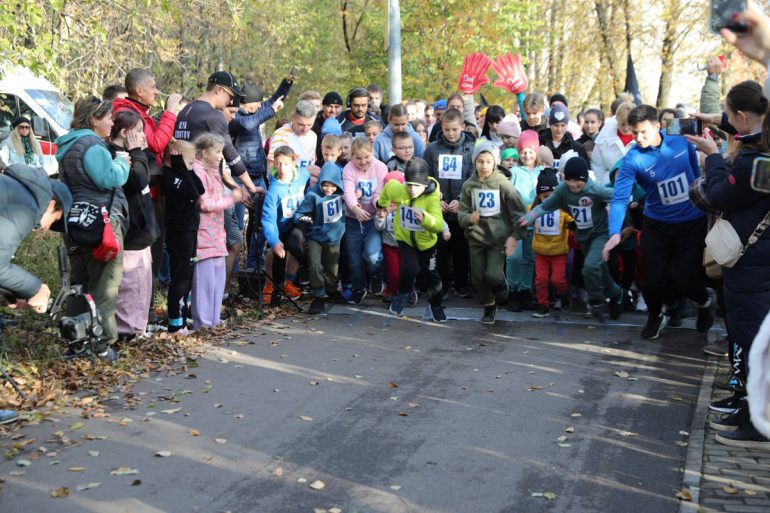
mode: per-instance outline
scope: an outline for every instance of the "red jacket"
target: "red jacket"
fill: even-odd
[[[113,114],[122,110],[132,110],[138,113],[142,118],[144,122],[144,131],[149,149],[155,154],[157,164],[161,166],[164,153],[172,138],[176,120],[176,115],[168,111],[163,111],[159,125],[156,124],[153,118],[149,116],[150,107],[132,98],[126,98],[113,100]]]

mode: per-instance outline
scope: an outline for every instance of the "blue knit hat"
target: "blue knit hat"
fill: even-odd
[[[335,118],[331,117],[324,121],[321,130],[321,136],[330,135],[328,134],[339,136],[342,132],[340,123]]]
[[[445,99],[439,99],[433,104],[434,110],[437,109],[446,110],[447,106],[447,100]]]

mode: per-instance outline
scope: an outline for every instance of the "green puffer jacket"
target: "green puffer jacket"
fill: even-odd
[[[521,197],[508,178],[495,169],[490,176],[482,180],[475,171],[462,186],[458,216],[459,225],[465,229],[465,234],[469,244],[478,245],[489,247],[502,246],[510,235],[519,240],[526,238],[528,229],[520,227],[518,220],[527,213],[527,209]],[[470,220],[471,214],[475,211],[479,211],[481,215],[478,224],[471,224]]]
[[[391,180],[382,188],[377,205],[381,208],[387,208],[392,202],[397,208],[393,221],[395,239],[423,251],[431,248],[437,243],[437,233],[443,232],[444,224],[440,203],[440,191],[438,183],[434,178],[429,177],[429,184],[421,196],[413,199],[409,196],[405,185],[400,183],[396,180]],[[422,210],[423,218],[422,222],[416,221],[413,209]]]

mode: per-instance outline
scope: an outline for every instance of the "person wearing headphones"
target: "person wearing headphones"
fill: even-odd
[[[374,120],[382,123],[379,117],[373,114],[369,109],[370,101],[370,93],[366,88],[356,87],[349,92],[346,103],[347,109],[340,114],[337,118],[341,126],[341,131],[349,133],[355,138],[365,136],[364,125],[368,122]]]

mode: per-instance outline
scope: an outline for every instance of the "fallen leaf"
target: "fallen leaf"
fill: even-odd
[[[563,430],[567,433],[573,433],[575,432],[575,428],[571,426],[564,429],[566,430]]]
[[[685,436],[689,436],[689,432],[685,431],[679,431],[679,435]]]
[[[405,412],[399,412],[398,415],[404,417],[410,416],[409,415],[409,414]]]
[[[102,484],[99,482],[92,482],[90,483],[77,485],[75,489],[79,492],[99,487]]]
[[[26,467],[31,465],[31,461],[27,459],[20,459],[16,460],[16,465],[20,467]]]
[[[85,426],[84,425],[82,422],[76,422],[69,426],[70,431],[73,431],[81,429]]]
[[[738,492],[738,490],[731,485],[733,484],[731,484],[723,486],[723,491],[728,494],[737,494]]]
[[[162,413],[169,414],[173,414],[178,412],[182,410],[181,406],[180,408],[168,409],[162,410],[161,409]]]
[[[98,451],[93,450],[89,450],[88,453],[88,455],[92,457],[96,457],[100,456],[100,452]]]
[[[400,386],[394,382],[390,382],[389,384],[388,382],[388,387],[391,388],[397,388]]]
[[[328,513],[342,513],[342,510],[340,508],[336,508],[336,507],[328,510]]]
[[[541,390],[545,387],[541,386],[528,386],[527,389],[529,391],[536,391]]]
[[[582,414],[577,412],[571,414],[571,417],[582,417]]]
[[[83,472],[87,469],[84,467],[69,467],[67,470],[70,472]]]
[[[401,486],[399,485],[391,485],[389,488],[394,491],[399,491],[401,488]]]
[[[629,373],[625,371],[618,371],[614,372],[615,375],[621,378],[627,378],[629,377]]]
[[[196,429],[192,429],[190,432],[190,435],[193,436],[200,436],[201,434],[201,432],[200,431]]]
[[[555,493],[551,492],[533,492],[532,494],[531,492],[531,497],[542,498],[544,498],[548,500],[555,500],[557,496]]]
[[[309,384],[313,386],[315,386],[319,385],[319,382],[317,381],[310,381]]]
[[[299,418],[304,421],[313,421],[313,418],[308,416],[300,416]]]
[[[219,444],[225,444],[227,443],[227,439],[221,438],[215,438],[215,442]]]
[[[315,490],[323,490],[326,486],[324,482],[319,480],[316,480],[310,484],[310,488],[314,489]]]
[[[683,489],[681,490],[676,492],[675,496],[680,499],[684,501],[690,501],[692,500],[692,496],[691,492],[687,489]]]
[[[558,436],[557,440],[559,443],[563,443],[567,441],[568,437],[563,435],[559,437]]]
[[[688,442],[680,441],[676,441],[675,444],[681,447],[686,447],[688,446]]]
[[[297,479],[297,482],[300,483],[306,483],[308,479],[301,477]]]
[[[567,443],[559,443],[558,446],[562,448],[566,448],[571,447],[571,444]]]
[[[283,469],[280,467],[279,467],[275,469],[274,470],[272,473],[273,476],[280,477],[283,475]]]
[[[109,474],[116,476],[131,475],[135,475],[139,473],[140,472],[136,469],[128,467],[119,467],[109,472],[111,473]]]
[[[9,475],[14,476],[22,476],[26,474],[26,471],[22,470],[15,470],[9,472]]]
[[[639,435],[636,433],[628,431],[621,431],[618,433],[620,436],[631,437]]]
[[[131,486],[138,486],[142,484],[142,481],[140,479],[136,479],[132,481]]]
[[[70,493],[70,489],[67,487],[61,487],[56,489],[51,492],[51,497],[54,498],[61,498],[68,497]]]
[[[408,407],[412,408],[416,408],[420,405],[417,403],[408,403]]]
[[[743,491],[746,495],[753,496],[757,495],[757,492],[754,490],[747,489]]]
[[[161,457],[165,458],[166,457],[170,457],[172,454],[172,452],[167,450],[163,450],[161,451],[157,451],[155,454],[156,457]]]

